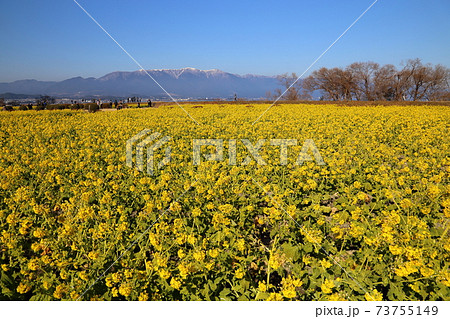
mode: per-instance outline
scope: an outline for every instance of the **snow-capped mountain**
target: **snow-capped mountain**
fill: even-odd
[[[33,94],[43,94],[57,96],[75,97],[92,96],[137,96],[162,98],[166,96],[162,89],[156,84],[154,79],[168,92],[176,98],[228,98],[236,95],[241,98],[255,98],[264,97],[267,91],[272,91],[279,86],[276,77],[253,75],[238,75],[215,69],[209,70],[201,70],[188,67],[180,69],[166,69],[140,70],[132,72],[125,72],[119,71],[110,73],[98,78],[87,78],[77,77],[58,82],[48,81],[24,80],[7,83],[0,83],[0,93]]]

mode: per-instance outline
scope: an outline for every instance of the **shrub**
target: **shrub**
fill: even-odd
[[[48,105],[47,108],[49,110],[59,110],[68,109],[70,108],[70,104],[51,104],[53,105]]]
[[[83,108],[83,105],[81,105],[78,103],[74,104],[71,104],[70,107],[71,110],[78,110]]]
[[[13,111],[13,107],[9,105],[5,105],[7,106],[3,106],[2,110],[5,111]]]
[[[84,109],[88,111],[89,112],[95,112],[99,110],[99,106],[95,103],[86,103],[88,104],[84,104]]]
[[[102,103],[101,106],[101,108],[109,108],[107,109],[112,108],[112,103]]]

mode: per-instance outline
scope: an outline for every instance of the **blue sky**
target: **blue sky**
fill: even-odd
[[[220,69],[231,73],[275,75],[287,72],[302,73],[374,0],[310,0],[306,1],[276,0],[182,1],[176,0],[154,1],[132,0],[77,0],[107,31],[147,69],[193,67],[201,69]],[[76,76],[97,77],[116,70],[129,71],[139,69],[96,24],[71,0],[1,0],[0,5],[0,81],[12,81],[20,79],[60,80]],[[373,61],[398,65],[409,58],[420,58],[425,62],[450,66],[450,0],[381,0],[312,68],[342,66],[357,61]]]

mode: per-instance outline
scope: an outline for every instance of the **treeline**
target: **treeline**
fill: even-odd
[[[96,103],[72,104],[54,104],[44,105],[42,104],[34,105],[30,103],[28,104],[21,104],[15,107],[18,111],[34,110],[38,111],[47,110],[63,110],[67,109],[74,110],[85,110],[91,112],[96,112],[101,108]],[[1,100],[0,105],[2,111],[13,111],[16,109],[11,105],[2,105]],[[110,108],[108,103],[108,106],[102,108]]]
[[[450,68],[440,65],[423,64],[420,59],[413,59],[407,61],[400,69],[390,64],[380,66],[377,62],[355,62],[344,68],[322,68],[313,72],[303,80],[296,81],[298,77],[295,73],[281,75],[277,78],[284,89],[277,89],[275,93],[276,97],[280,96],[284,91],[283,100],[307,100],[312,99],[312,93],[318,91],[321,95],[320,100],[343,101],[450,101],[449,83],[450,75]],[[269,98],[274,96],[268,94]]]

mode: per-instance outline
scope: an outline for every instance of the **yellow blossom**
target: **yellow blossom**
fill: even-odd
[[[144,292],[141,292],[138,297],[138,301],[147,301],[149,298],[148,294]]]
[[[258,285],[258,290],[262,292],[266,292],[267,291],[267,287],[265,283],[263,282],[259,282]]]
[[[216,247],[215,249],[212,249],[208,251],[209,256],[213,258],[215,258],[219,255],[219,251]]]
[[[235,277],[238,279],[240,279],[244,277],[245,273],[243,270],[244,269],[239,268],[235,270]]]
[[[236,246],[239,251],[243,252],[245,249],[245,243],[244,239],[240,239],[236,242]]]
[[[326,294],[331,294],[332,290],[335,286],[333,281],[328,279],[325,279],[325,281],[321,286],[321,290]]]
[[[181,285],[181,281],[174,278],[171,278],[170,282],[170,286],[175,289],[178,290],[180,289]]]
[[[204,260],[205,256],[204,252],[202,251],[195,251],[193,254],[194,259],[197,261],[202,262]]]
[[[322,266],[322,267],[326,268],[330,268],[332,265],[332,263],[327,260],[321,260],[320,263]]]
[[[381,293],[376,290],[378,289],[373,289],[371,293],[366,292],[365,297],[366,300],[369,301],[382,301],[383,299],[383,297]]]
[[[271,293],[267,299],[265,300],[268,301],[281,301],[283,300],[283,296],[279,293]]]
[[[132,288],[131,284],[123,284],[121,285],[120,286],[118,292],[122,295],[126,297],[130,295],[132,291]]]
[[[197,217],[201,215],[201,210],[197,207],[193,209],[191,213],[193,217]]]
[[[33,271],[37,270],[38,268],[39,270],[39,263],[37,259],[33,259],[28,262],[28,268]]]
[[[389,246],[389,248],[390,252],[394,255],[398,255],[402,254],[403,250],[402,247],[396,246],[397,245],[393,245]]]
[[[17,288],[17,292],[21,294],[24,294],[30,291],[31,289],[31,288],[28,284],[20,283]]]
[[[163,279],[168,279],[170,276],[170,272],[166,269],[160,269],[159,272],[160,277]]]

